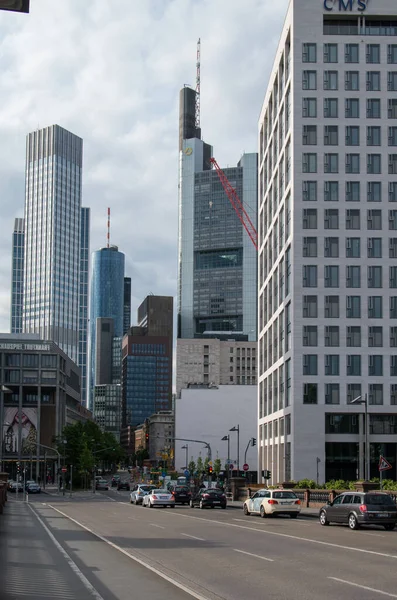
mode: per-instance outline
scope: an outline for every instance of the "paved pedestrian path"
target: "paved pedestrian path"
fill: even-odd
[[[28,505],[24,501],[9,499],[3,513],[0,517],[0,596],[1,600],[87,600],[87,590],[79,579],[74,573],[63,555],[51,540],[48,534]]]

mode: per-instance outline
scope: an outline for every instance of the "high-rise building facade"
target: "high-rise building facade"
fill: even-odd
[[[250,341],[257,340],[257,252],[232,206],[215,171],[211,170],[212,147],[200,140],[201,130],[194,126],[195,91],[185,87],[181,92],[180,109],[179,211],[178,276],[178,338],[202,337],[209,333],[247,334]],[[237,166],[223,170],[236,191],[255,226],[257,221],[257,153],[243,154]]]
[[[22,328],[25,333],[38,333],[42,339],[52,340],[77,363],[79,354],[79,317],[80,231],[83,143],[82,139],[57,125],[54,125],[31,133],[27,136],[26,163],[25,231],[23,302]]]
[[[124,312],[124,283],[125,255],[118,250],[117,246],[111,246],[102,248],[92,253],[91,303],[90,301],[90,382],[91,398],[90,402],[92,402],[92,389],[98,383],[97,378],[96,352],[97,346],[96,338],[97,326],[97,319],[102,318],[112,319],[112,336],[121,338],[123,334]],[[111,359],[109,355],[109,365]]]
[[[81,370],[81,395],[83,404],[87,404],[88,355],[88,310],[89,288],[89,271],[90,241],[90,208],[81,207],[80,235],[80,277],[79,300],[79,347],[78,364]]]
[[[124,336],[122,346],[122,383],[123,405],[123,427],[134,426],[142,423],[152,414],[159,411],[170,410],[172,403],[173,314],[173,297],[148,296],[138,309],[138,318],[139,326],[131,328],[128,334]]]
[[[11,333],[22,333],[23,298],[24,257],[24,219],[20,218],[16,218],[15,221],[12,242],[12,271],[11,294]]]
[[[396,478],[397,388],[397,254],[397,84],[397,6],[394,0],[378,0],[370,3],[365,0],[291,0],[259,122],[259,468],[272,471],[273,482],[307,477],[315,479],[318,468],[320,481],[378,476],[377,464],[381,453],[392,465],[391,478]],[[366,455],[364,427],[368,430],[370,452]],[[365,457],[370,463],[370,473],[364,472]],[[364,423],[365,407],[368,411],[368,423]]]
[[[131,325],[131,277],[124,277],[124,302],[123,325],[123,335],[127,333]]]

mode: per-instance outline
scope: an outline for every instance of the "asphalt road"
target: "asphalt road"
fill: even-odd
[[[317,600],[345,599],[373,600],[379,598],[397,598],[397,590],[395,570],[397,566],[397,532],[387,532],[380,528],[370,528],[352,531],[343,526],[321,527],[316,519],[302,518],[295,520],[281,517],[262,520],[255,516],[246,517],[237,509],[191,509],[187,506],[170,509],[150,509],[128,504],[128,492],[111,491],[76,496],[72,499],[45,495],[30,498],[31,520],[41,527],[38,517],[104,600],[140,597],[183,600],[193,597],[203,600],[251,598]],[[47,549],[53,544],[45,530]],[[50,556],[57,554],[54,548]]]

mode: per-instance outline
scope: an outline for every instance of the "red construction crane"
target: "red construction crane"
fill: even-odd
[[[223,170],[219,166],[215,158],[210,158],[210,162],[214,167],[221,182],[226,194],[236,213],[255,247],[258,251],[258,236],[257,231],[241,201],[235,189],[233,188]]]

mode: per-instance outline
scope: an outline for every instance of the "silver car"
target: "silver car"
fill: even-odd
[[[168,506],[175,509],[175,499],[173,495],[166,489],[152,489],[149,493],[145,495],[142,502],[142,506],[152,508],[156,506],[161,506],[165,507]]]
[[[149,493],[151,490],[155,489],[155,485],[145,484],[135,484],[130,494],[130,504],[134,503],[135,505],[142,504],[143,499],[145,495]]]

